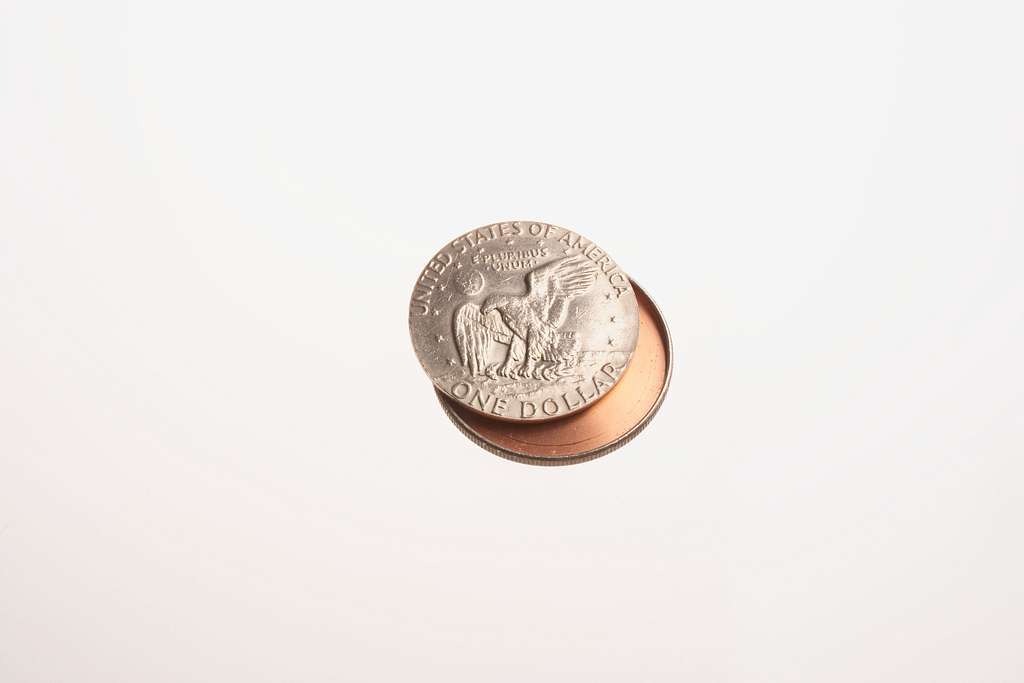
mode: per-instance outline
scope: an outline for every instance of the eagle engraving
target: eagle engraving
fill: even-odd
[[[563,258],[535,269],[526,275],[527,292],[523,295],[493,294],[485,300],[482,307],[470,302],[458,307],[453,321],[456,344],[463,364],[475,376],[552,380],[569,374],[579,363],[580,343],[573,330],[560,330],[568,316],[570,300],[587,292],[595,282],[600,270],[596,264],[580,254]],[[491,347],[495,342],[509,345],[503,361],[488,364]]]

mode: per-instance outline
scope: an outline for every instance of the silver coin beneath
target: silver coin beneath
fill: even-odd
[[[563,417],[590,406],[613,387],[627,367],[637,345],[639,313],[636,296],[625,272],[598,246],[571,230],[533,220],[495,223],[468,232],[445,245],[428,263],[416,283],[410,302],[409,321],[413,346],[424,370],[439,390],[473,410],[490,417],[518,421],[535,421]]]

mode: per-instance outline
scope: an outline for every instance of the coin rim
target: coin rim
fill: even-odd
[[[630,282],[634,289],[640,291],[649,301],[659,323],[659,332],[666,349],[666,367],[664,383],[654,403],[641,420],[624,434],[611,443],[578,454],[555,457],[541,457],[499,446],[473,430],[447,403],[454,401],[435,386],[435,393],[444,412],[460,432],[480,447],[497,456],[520,463],[542,466],[559,466],[577,464],[593,460],[608,454],[627,444],[644,430],[659,410],[665,399],[673,374],[674,354],[670,331],[664,316],[654,299],[631,277]]]

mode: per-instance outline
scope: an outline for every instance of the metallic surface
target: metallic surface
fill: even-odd
[[[548,422],[512,424],[483,417],[438,391],[437,395],[445,411],[456,426],[469,438],[486,450],[511,460],[542,465],[561,465],[582,462],[602,456],[627,443],[646,427],[662,403],[670,383],[673,360],[671,340],[667,326],[658,308],[642,289],[634,283],[639,306],[639,338],[632,362],[621,380],[606,396],[586,410],[564,418]]]
[[[567,416],[587,408],[609,393],[625,373],[636,346],[639,328],[637,299],[627,276],[603,250],[571,230],[533,221],[516,221],[483,226],[454,239],[430,260],[417,281],[410,301],[409,320],[411,337],[418,359],[437,389],[467,408],[490,418],[520,422],[540,422]]]

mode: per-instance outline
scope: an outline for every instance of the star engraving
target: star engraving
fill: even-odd
[[[605,299],[607,300],[611,300],[612,295],[611,293],[607,293],[606,295],[605,293]]]
[[[615,341],[613,338],[609,337],[608,340],[608,344],[609,346],[614,345]]]
[[[537,245],[540,246],[544,246],[545,243],[544,240],[537,240]]]
[[[440,285],[439,288],[440,291],[444,291],[446,289],[446,285]]]
[[[478,253],[482,254],[485,253],[485,249],[481,247],[481,248],[478,249]]]
[[[440,313],[440,311],[438,310],[434,310],[433,313],[433,315],[438,316]]]
[[[449,358],[448,363],[450,366],[454,366],[457,365],[457,361],[454,359],[450,359]]]
[[[440,343],[444,341],[444,336],[439,334],[436,338],[438,343]]]
[[[610,318],[610,322],[613,323],[617,322],[616,321],[616,316],[611,316]]]
[[[514,240],[511,238],[510,238],[506,240],[506,244],[510,246],[511,246],[514,244]]]
[[[463,266],[464,265],[460,262],[457,262],[456,264],[456,268],[461,269]]]

